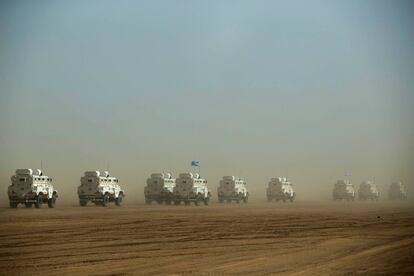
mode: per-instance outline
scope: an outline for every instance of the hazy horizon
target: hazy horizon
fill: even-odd
[[[400,179],[408,186],[410,199],[414,190],[414,111],[413,4],[409,1],[352,1],[23,1],[0,1],[0,8],[0,144],[0,205],[8,205],[7,188],[16,168],[38,168],[43,160],[45,174],[53,178],[62,202],[77,202],[76,190],[84,171],[110,168],[111,175],[118,177],[127,195],[126,202],[143,201],[145,181],[152,172],[172,172],[176,177],[179,173],[195,170],[189,166],[192,159],[200,160],[202,177],[207,178],[215,202],[218,183],[223,175],[236,175],[246,179],[253,199],[264,199],[266,186],[271,177],[286,176],[291,180],[300,200],[330,199],[333,184],[347,173],[351,173],[351,181],[358,186],[363,180],[375,179],[384,197],[391,182]]]

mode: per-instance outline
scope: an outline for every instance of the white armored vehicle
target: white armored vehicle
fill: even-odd
[[[348,201],[351,200],[353,201],[355,198],[355,192],[354,185],[348,180],[338,180],[334,186],[333,195],[333,200],[340,200],[344,199]]]
[[[360,184],[358,192],[358,199],[361,200],[376,200],[376,202],[379,198],[379,192],[377,188],[377,185],[372,181],[365,181]]]
[[[247,190],[246,183],[243,179],[232,176],[224,176],[219,185],[218,190],[217,188],[219,202],[222,203],[226,200],[229,204],[233,199],[237,204],[241,201],[247,204],[249,194]]]
[[[31,208],[34,203],[36,208],[40,208],[43,203],[47,203],[49,208],[53,208],[55,207],[57,196],[58,198],[57,190],[55,190],[52,183],[52,179],[47,176],[44,176],[41,170],[39,169],[34,170],[30,169],[17,169],[16,174],[11,177],[11,184],[8,188],[8,192],[9,202],[11,208],[16,208],[19,203],[25,204],[26,208]]]
[[[201,178],[198,173],[192,174],[194,173],[181,173],[176,180],[176,184],[173,190],[174,192],[173,198],[174,204],[178,205],[183,202],[188,205],[193,202],[197,205],[202,202],[206,205],[208,205],[211,195],[208,189],[207,184],[207,180]]]
[[[393,182],[390,187],[388,196],[390,200],[406,200],[407,198],[407,191],[405,185],[401,182]]]
[[[271,179],[268,184],[267,191],[266,189],[267,198],[269,202],[273,200],[274,199],[277,201],[281,200],[284,202],[289,199],[292,203],[293,202],[296,196],[296,194],[293,189],[291,182],[288,181],[287,178],[282,177],[278,177],[276,178],[271,178]]]
[[[109,202],[115,202],[116,206],[120,206],[125,195],[124,190],[120,187],[118,183],[118,179],[114,177],[110,177],[109,172],[105,171],[101,173],[102,172],[96,171],[86,171],[80,180],[82,184],[78,187],[78,191],[79,201],[81,206],[86,206],[89,201],[93,202],[96,205],[107,206]]]
[[[173,190],[176,184],[176,180],[172,176],[170,173],[153,173],[146,181],[147,185],[144,189],[145,199],[146,204],[152,204],[152,201],[156,201],[158,204],[162,204],[164,202],[167,204],[171,204],[173,197]]]

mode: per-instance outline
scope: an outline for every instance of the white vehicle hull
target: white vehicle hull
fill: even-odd
[[[152,176],[147,179],[147,184],[144,189],[145,201],[146,204],[150,204],[155,201],[159,204],[165,203],[170,204],[173,202],[174,198],[173,194],[173,190],[175,186],[175,180],[170,173],[155,173],[150,175]]]
[[[218,199],[219,203],[225,202],[230,203],[233,201],[237,203],[243,202],[247,203],[249,195],[247,188],[246,183],[243,179],[233,176],[224,176],[220,182],[219,186],[217,190]]]
[[[92,171],[84,173],[86,174],[81,178],[81,184],[78,188],[78,194],[80,206],[86,206],[90,201],[96,205],[106,207],[109,203],[114,202],[118,206],[120,206],[125,196],[124,192],[118,184],[118,179],[113,177],[109,177],[109,173],[105,172],[101,175],[100,171]]]
[[[8,186],[8,190],[9,204],[10,208],[16,208],[20,204],[24,204],[26,208],[30,208],[34,205],[36,208],[40,208],[44,204],[48,204],[48,208],[54,208],[58,197],[58,192],[53,188],[52,180],[48,177],[43,175],[40,170],[35,170],[35,174],[33,174],[33,170],[29,169],[17,169],[15,175],[11,177],[12,185]]]
[[[273,200],[277,201],[275,202],[281,201],[285,202],[288,201],[292,202],[296,199],[296,194],[293,189],[291,184],[286,178],[282,177],[277,177],[279,178],[272,178],[268,184],[268,186],[266,192],[267,199],[270,203]]]
[[[189,205],[192,201],[196,205],[203,203],[208,206],[210,199],[211,195],[206,184],[208,183],[205,179],[201,179],[198,174],[185,173],[180,175],[180,177],[176,179],[176,185],[173,190],[173,200],[175,205],[179,205],[183,201],[185,205]]]

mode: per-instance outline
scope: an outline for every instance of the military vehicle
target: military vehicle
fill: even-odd
[[[206,205],[208,205],[211,195],[208,189],[207,184],[207,180],[201,178],[198,173],[192,174],[194,173],[181,173],[176,180],[176,184],[173,190],[173,196],[174,204],[179,205],[182,201],[188,206],[192,201],[196,205],[203,203]]]
[[[11,178],[11,184],[8,188],[8,195],[10,208],[16,208],[20,204],[24,204],[26,208],[31,208],[34,203],[35,208],[40,208],[43,203],[47,203],[49,208],[54,208],[58,194],[52,183],[52,178],[44,175],[40,169],[33,170],[31,169],[17,169],[15,173]]]
[[[86,171],[80,180],[81,184],[78,188],[78,194],[79,198],[80,206],[86,206],[88,202],[92,202],[96,205],[98,205],[106,207],[109,202],[115,202],[116,206],[120,206],[125,196],[125,193],[118,183],[118,179],[110,176],[108,171],[101,172],[99,171]]]
[[[350,201],[350,200],[354,201],[355,197],[355,192],[354,185],[348,180],[338,180],[334,186],[333,193],[333,200],[345,200]]]
[[[147,185],[144,189],[145,200],[146,204],[150,204],[154,201],[161,205],[164,201],[166,204],[171,204],[173,197],[173,190],[176,184],[176,180],[172,176],[170,173],[153,173],[146,181]]]
[[[221,204],[226,200],[229,204],[232,200],[238,203],[241,201],[247,203],[249,195],[247,188],[246,183],[243,179],[232,176],[224,176],[222,180],[220,180],[219,186],[217,190],[218,194],[218,199]]]
[[[358,199],[361,200],[374,200],[378,201],[379,197],[379,192],[377,188],[377,185],[372,181],[363,181],[360,185],[358,191]]]
[[[276,201],[280,201],[281,199],[284,203],[287,200],[293,202],[296,196],[296,194],[293,189],[291,182],[288,181],[287,178],[283,177],[276,177],[278,178],[273,178],[269,181],[268,186],[266,192],[268,201],[270,202],[274,199]]]
[[[393,182],[390,186],[389,190],[388,197],[390,200],[406,200],[407,198],[407,191],[405,185],[401,182]]]

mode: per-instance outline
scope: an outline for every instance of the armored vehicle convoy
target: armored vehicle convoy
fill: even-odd
[[[174,204],[178,205],[183,201],[187,206],[193,201],[195,205],[199,205],[202,201],[206,205],[208,205],[211,195],[208,189],[207,184],[207,180],[201,178],[198,173],[192,174],[194,173],[181,173],[176,180],[176,184],[173,190],[173,196]]]
[[[268,201],[270,202],[274,199],[277,201],[281,200],[284,202],[289,199],[292,203],[293,202],[296,196],[296,194],[293,189],[291,182],[288,181],[287,178],[281,177],[276,177],[278,178],[273,178],[269,181],[268,186],[266,192]]]
[[[218,194],[218,199],[221,204],[226,200],[229,204],[232,200],[238,203],[241,201],[247,203],[249,195],[247,188],[246,183],[243,179],[232,176],[224,176],[222,180],[220,180],[219,186],[217,190]]]
[[[376,202],[379,198],[379,192],[377,188],[377,185],[372,181],[364,181],[360,184],[358,192],[358,199],[361,200],[376,200]]]
[[[55,190],[52,183],[52,179],[47,176],[43,175],[42,171],[39,169],[34,170],[30,169],[17,169],[15,173],[11,178],[11,184],[8,188],[8,193],[10,208],[16,208],[20,203],[25,205],[26,208],[31,208],[34,203],[35,208],[40,208],[43,203],[47,203],[49,208],[55,208],[56,200],[58,196],[57,190]]]
[[[391,200],[406,200],[407,198],[407,191],[405,185],[401,182],[394,182],[390,185],[388,197]]]
[[[348,180],[338,180],[334,186],[333,195],[333,200],[343,200],[343,199],[348,201],[351,200],[353,201],[355,198],[355,192],[354,185]]]
[[[146,181],[147,184],[144,189],[145,200],[146,204],[151,204],[153,200],[160,204],[164,202],[167,204],[171,204],[173,197],[173,190],[176,184],[176,180],[172,176],[170,173],[153,173]]]
[[[80,206],[86,206],[89,201],[94,203],[96,205],[107,206],[109,202],[115,202],[116,206],[120,206],[125,195],[124,191],[118,183],[118,179],[110,176],[108,171],[101,172],[97,171],[86,171],[80,180],[81,184],[78,188],[78,194],[79,198]]]

